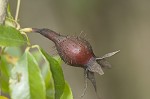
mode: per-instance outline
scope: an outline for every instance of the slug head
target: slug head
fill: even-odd
[[[112,56],[119,52],[120,51],[114,51],[116,52],[112,52],[104,55],[104,56],[97,58],[94,57],[92,58],[91,59],[88,63],[87,65],[86,63],[85,74],[85,78],[89,79],[93,85],[96,93],[97,93],[96,85],[95,76],[94,78],[94,73],[99,73],[97,74],[103,75],[104,73],[102,69],[103,68],[111,68],[111,64],[105,59]]]

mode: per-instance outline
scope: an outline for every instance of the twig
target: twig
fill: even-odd
[[[15,17],[15,21],[17,22],[18,21],[18,17],[19,13],[20,5],[21,0],[17,0],[17,5]]]
[[[6,16],[7,4],[9,0],[0,0],[0,24],[4,24],[4,21]]]

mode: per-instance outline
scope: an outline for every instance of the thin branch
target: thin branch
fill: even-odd
[[[15,21],[17,22],[18,21],[18,17],[19,13],[20,5],[21,0],[17,0],[17,5],[15,17]]]
[[[0,0],[0,24],[4,24],[4,21],[6,16],[7,4],[9,0]]]

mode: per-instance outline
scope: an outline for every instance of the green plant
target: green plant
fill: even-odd
[[[25,32],[22,31],[18,22],[18,15],[20,3],[20,0],[18,0],[18,1],[15,19],[11,16],[9,5],[7,8],[7,15],[4,21],[0,26],[0,94],[5,94],[6,96],[10,96],[11,99],[73,99],[72,93],[70,88],[69,86],[64,79],[63,72],[61,66],[61,59],[58,57],[53,57],[49,55],[41,48],[37,45],[32,46]],[[4,97],[0,96],[0,99],[5,99]],[[22,46],[25,48],[23,52],[22,50]],[[30,50],[34,49],[34,51]]]

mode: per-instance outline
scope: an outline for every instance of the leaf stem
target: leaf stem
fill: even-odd
[[[15,17],[15,21],[17,22],[19,13],[20,5],[21,0],[17,0],[17,5]]]
[[[28,33],[33,32],[33,29],[31,28],[24,28],[19,30],[22,32]]]

